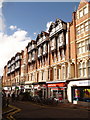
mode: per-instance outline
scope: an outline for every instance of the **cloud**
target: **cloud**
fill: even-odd
[[[30,43],[31,39],[32,38],[28,37],[28,32],[24,30],[17,30],[17,31],[12,34],[13,35],[8,35],[1,32],[0,33],[0,59],[1,57],[0,64],[0,75],[3,75],[3,69],[6,64],[7,64],[8,60],[12,59],[10,58],[16,55],[15,54],[18,52],[21,52],[21,50],[24,50],[28,43],[29,41]]]
[[[2,12],[2,9],[4,0],[0,0],[0,30],[1,32],[4,31],[5,27],[4,20],[5,22],[4,16]]]
[[[9,28],[10,30],[14,30],[17,29],[17,26],[15,26],[11,25]]]
[[[47,22],[46,27],[46,32],[48,32],[50,26],[53,21],[49,21],[51,22]]]
[[[3,5],[4,0],[0,0],[0,8],[4,7],[3,6],[2,3]]]
[[[34,32],[33,34],[36,35],[38,33]]]

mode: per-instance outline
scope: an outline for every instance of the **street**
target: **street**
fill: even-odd
[[[88,116],[90,113],[88,110],[84,109],[80,109],[70,108],[71,107],[66,108],[62,107],[60,109],[60,106],[53,107],[49,106],[43,106],[35,104],[31,102],[25,102],[20,101],[16,102],[13,102],[12,105],[18,107],[16,108],[20,108],[22,110],[19,112],[14,114],[13,116],[15,119],[16,120],[20,120],[18,119],[23,120],[21,119],[26,120],[28,117],[28,119],[32,118],[36,119],[34,118],[40,118],[38,119],[43,118],[56,118],[54,119],[61,118],[84,118],[86,119],[90,116]]]

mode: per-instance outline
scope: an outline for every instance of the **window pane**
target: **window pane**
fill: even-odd
[[[90,66],[88,69],[88,74],[90,77]]]
[[[83,71],[83,76],[86,76],[86,68],[84,68]]]
[[[84,15],[88,13],[88,8],[86,7],[83,9]]]
[[[83,15],[83,11],[80,11],[79,13],[81,18]]]

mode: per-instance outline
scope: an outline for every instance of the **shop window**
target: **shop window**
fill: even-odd
[[[79,88],[75,88],[74,91],[74,100],[88,102],[90,102],[90,89],[86,87],[87,88],[83,87],[77,87]]]

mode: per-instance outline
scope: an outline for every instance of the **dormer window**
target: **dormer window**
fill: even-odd
[[[80,18],[87,14],[88,12],[88,7],[86,6],[80,10],[79,13],[79,18]],[[77,19],[78,17],[78,10],[77,12]]]
[[[83,10],[83,13],[84,15],[88,13],[88,8],[86,6]]]
[[[79,13],[80,18],[83,16],[83,12],[82,9]]]

